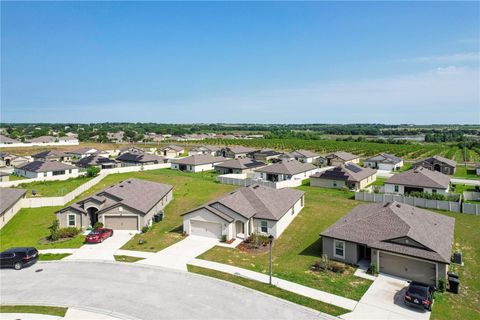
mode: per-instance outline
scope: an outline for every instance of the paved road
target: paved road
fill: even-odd
[[[40,303],[73,307],[99,309],[106,313],[112,312],[134,318],[147,319],[325,319],[318,312],[256,292],[252,290],[221,281],[184,272],[132,264],[89,262],[60,261],[51,263],[39,263],[21,271],[2,269],[0,273],[0,304],[16,304]],[[38,269],[43,269],[43,272],[34,272]]]

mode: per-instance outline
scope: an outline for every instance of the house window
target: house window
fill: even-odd
[[[266,220],[262,220],[260,223],[261,227],[261,232],[264,233],[268,233],[268,222]]]
[[[399,187],[400,186],[396,185],[394,187],[394,192],[399,192]]]
[[[59,171],[53,171],[52,174],[53,176],[60,175],[64,175],[65,173],[65,171],[63,170]]]
[[[338,240],[334,240],[334,257],[345,259],[345,242],[343,241]]]
[[[437,193],[437,190],[436,189],[432,189],[432,193]]]
[[[337,182],[335,181],[333,181],[333,186],[336,187],[337,186]]]
[[[76,225],[76,216],[72,214],[68,215],[68,226],[71,227],[75,227]]]

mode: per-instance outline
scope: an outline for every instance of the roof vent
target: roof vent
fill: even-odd
[[[397,208],[401,208],[401,206],[398,202],[396,205]]]
[[[125,186],[123,185],[119,185],[120,188],[123,188]]]
[[[253,189],[257,189],[261,186],[260,185],[257,185],[253,186]]]

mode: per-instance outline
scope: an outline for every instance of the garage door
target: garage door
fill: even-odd
[[[207,222],[204,221],[190,220],[191,232],[192,235],[194,235],[215,238],[221,238],[221,224],[217,223]]]
[[[106,228],[110,228],[116,230],[138,230],[138,221],[137,216],[105,216],[105,226]]]
[[[435,285],[436,273],[436,267],[434,263],[412,259],[380,252],[380,272],[389,274],[410,280],[422,282],[433,285]]]

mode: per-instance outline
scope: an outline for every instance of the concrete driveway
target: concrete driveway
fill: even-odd
[[[77,250],[71,255],[63,259],[66,260],[99,260],[114,261],[114,256],[115,252],[119,249],[133,237],[138,231],[115,230],[113,236],[105,240],[101,243],[93,244],[86,244]]]
[[[380,274],[367,291],[352,312],[342,315],[341,318],[346,319],[417,319],[428,320],[431,313],[425,310],[408,307],[404,305],[403,298],[406,288],[408,284],[406,280],[401,279],[391,276]]]
[[[0,273],[0,304],[33,304],[58,305],[91,310],[121,318],[152,319],[323,319],[329,318],[313,310],[227,282],[194,274],[156,267],[121,263],[80,261],[59,261],[47,263],[41,262],[20,271],[11,269],[2,269]],[[41,268],[42,272],[35,272]]]
[[[190,235],[184,239],[163,250],[158,252],[149,258],[135,262],[138,264],[142,264],[158,266],[175,269],[183,271],[187,271],[187,263],[206,251],[210,249],[220,242],[218,239]]]

